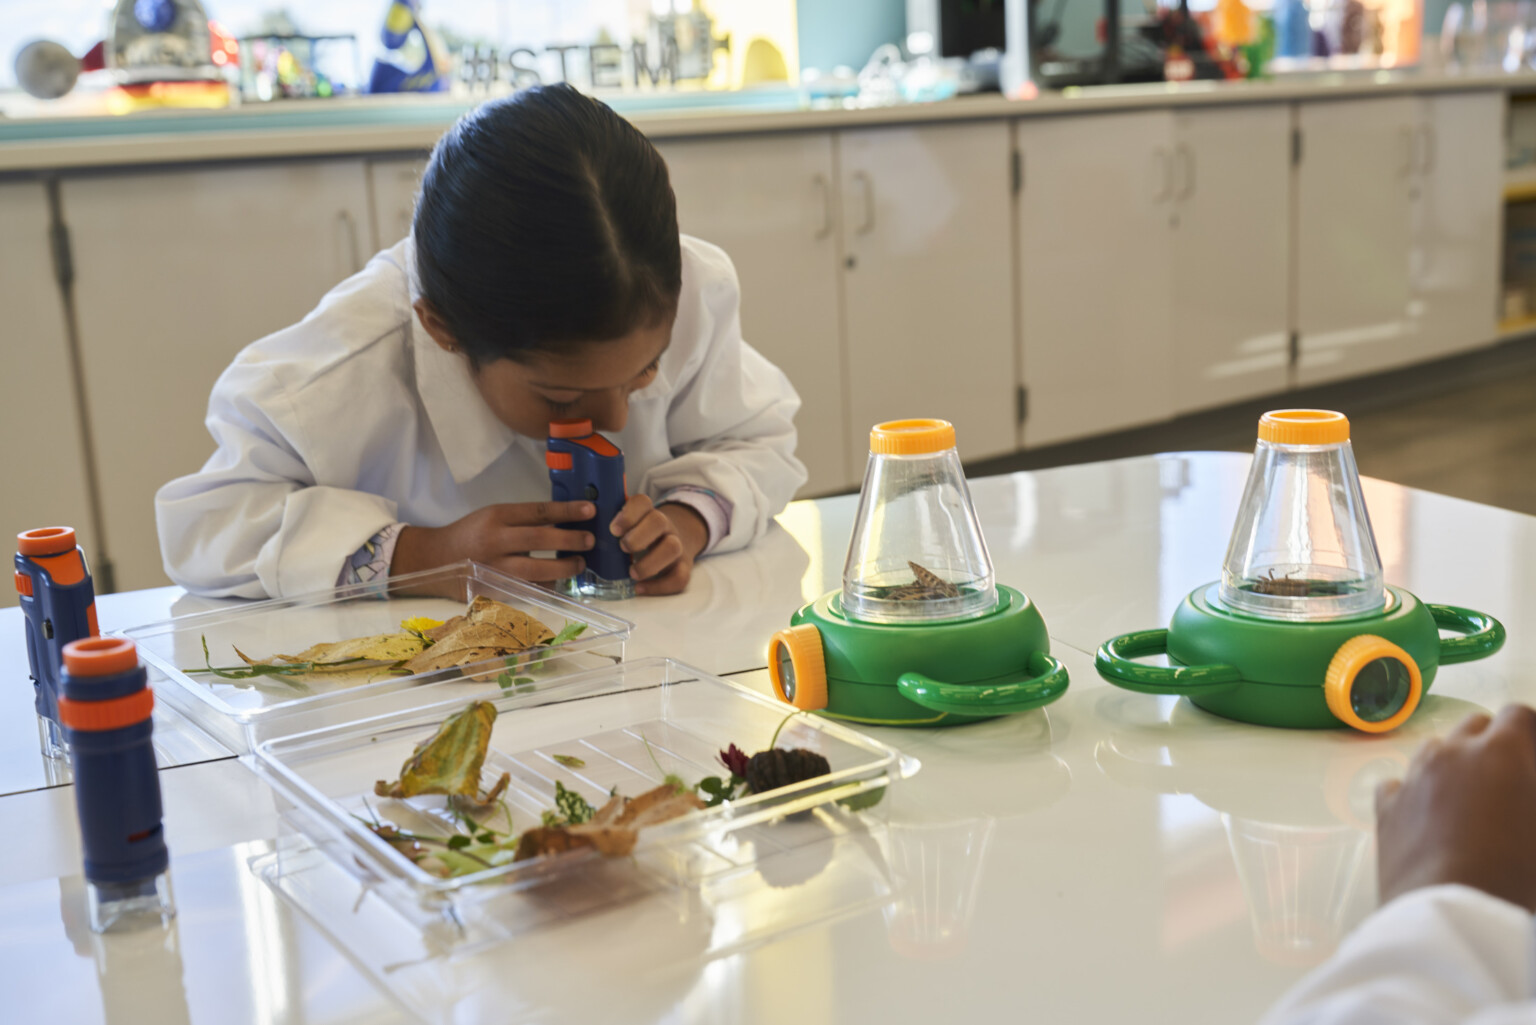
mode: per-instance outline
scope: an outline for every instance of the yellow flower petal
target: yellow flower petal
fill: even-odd
[[[429,617],[417,616],[402,620],[401,625],[402,629],[411,632],[422,633],[428,630],[434,629],[442,625],[442,621],[436,620]]]

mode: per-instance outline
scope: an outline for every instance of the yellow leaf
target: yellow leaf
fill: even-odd
[[[329,643],[316,644],[295,655],[278,655],[267,661],[271,664],[290,662],[334,663],[355,660],[380,663],[393,663],[407,660],[419,654],[424,649],[424,643],[419,637],[409,634],[381,634]],[[356,663],[334,667],[348,671],[365,667]]]

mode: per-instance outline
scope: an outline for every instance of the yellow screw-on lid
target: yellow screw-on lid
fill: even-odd
[[[1349,422],[1343,414],[1333,411],[1310,409],[1291,409],[1266,412],[1259,420],[1258,436],[1260,440],[1276,444],[1297,445],[1324,445],[1345,442],[1350,439]]]
[[[885,422],[873,426],[870,436],[870,452],[877,455],[921,455],[941,452],[956,447],[955,429],[950,422],[939,419],[906,419]]]

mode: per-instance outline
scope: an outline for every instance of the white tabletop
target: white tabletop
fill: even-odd
[[[920,773],[894,788],[861,835],[827,840],[815,876],[794,886],[757,886],[716,902],[641,901],[568,930],[448,960],[380,962],[391,941],[365,894],[336,883],[304,914],[262,879],[277,864],[304,864],[302,843],[283,826],[273,795],[235,760],[188,765],[161,772],[179,916],[174,934],[97,938],[81,929],[80,863],[69,787],[0,797],[0,819],[12,841],[0,907],[0,978],[23,1009],[50,1008],[70,1022],[142,1020],[140,1006],[162,1021],[265,1022],[396,1021],[403,1003],[434,1020],[919,1022],[944,1018],[1175,1022],[1251,1020],[1375,905],[1370,796],[1378,779],[1401,773],[1416,745],[1474,708],[1536,698],[1536,616],[1526,581],[1536,575],[1536,519],[1377,482],[1364,484],[1388,578],[1430,601],[1468,604],[1502,618],[1511,639],[1493,659],[1443,668],[1421,710],[1402,731],[1376,738],[1345,731],[1281,731],[1222,721],[1178,700],[1118,691],[1095,676],[1090,652],[1111,633],[1163,625],[1183,593],[1216,576],[1248,462],[1245,456],[1189,453],[972,481],[972,491],[1000,580],[1022,588],[1041,605],[1073,682],[1066,697],[1042,711],[944,730],[869,730],[922,762]],[[760,669],[765,639],[803,602],[838,584],[855,498],[792,505],[775,533],[751,551],[705,561],[686,596],[633,601],[617,611],[637,622],[630,655],[667,654],[720,673]],[[37,764],[29,694],[14,684],[0,698],[0,775]],[[164,617],[178,600],[171,590],[102,598],[103,627]],[[0,613],[0,662],[25,682],[12,637],[21,628]],[[766,690],[765,672],[736,677]]]

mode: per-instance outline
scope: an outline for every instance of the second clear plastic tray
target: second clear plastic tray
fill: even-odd
[[[397,779],[402,764],[445,718],[465,705],[461,700],[262,742],[245,761],[296,808],[304,833],[336,861],[376,881],[378,890],[403,908],[452,909],[456,923],[481,922],[503,936],[613,902],[658,880],[689,886],[727,866],[753,862],[764,839],[746,840],[740,831],[835,802],[852,809],[877,803],[885,787],[916,770],[916,762],[883,744],[821,717],[792,713],[770,698],[671,660],[646,659],[561,679],[550,687],[495,697],[497,715],[481,780],[488,789],[504,771],[512,777],[505,799],[516,832],[539,824],[542,812],[554,808],[556,782],[599,807],[613,792],[635,797],[675,775],[691,786],[704,777],[727,774],[716,755],[733,742],[748,753],[766,749],[776,734],[778,748],[809,748],[828,758],[830,774],[693,813],[643,830],[630,858],[606,859],[591,849],[503,864],[456,878],[436,878],[396,852],[369,827],[371,822],[387,822],[411,833],[446,837],[457,830],[457,820],[441,795],[396,800],[374,796],[374,782]]]
[[[445,700],[440,687],[475,683],[495,693],[507,660],[499,658],[436,672],[404,675],[382,668],[364,673],[230,679],[197,670],[205,666],[204,643],[215,667],[239,666],[236,649],[258,660],[280,653],[295,654],[314,644],[402,631],[401,620],[419,616],[443,621],[463,613],[471,600],[484,595],[536,618],[555,633],[580,623],[581,633],[556,648],[539,649],[515,662],[513,678],[542,680],[621,662],[632,623],[469,561],[434,570],[391,578],[381,591],[377,585],[358,585],[174,618],[119,631],[136,642],[158,700],[165,701],[233,751],[241,754],[262,740],[328,724],[375,716],[384,711]]]

